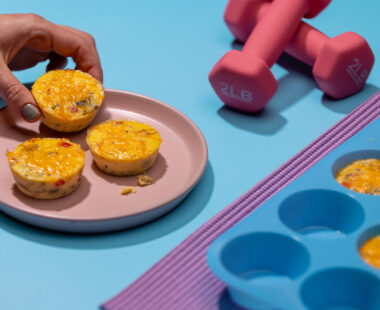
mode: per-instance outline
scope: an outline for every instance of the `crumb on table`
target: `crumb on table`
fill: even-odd
[[[121,195],[127,195],[133,193],[137,192],[136,191],[136,189],[130,186],[125,186],[127,187],[122,188],[121,193]]]
[[[145,186],[149,185],[153,183],[153,179],[147,175],[146,174],[142,174],[138,176],[138,185],[141,186]]]

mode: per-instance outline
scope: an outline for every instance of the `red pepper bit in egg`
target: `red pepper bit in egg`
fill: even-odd
[[[67,142],[63,142],[62,141],[61,146],[65,147],[69,147],[73,145],[72,144]]]
[[[347,188],[350,188],[351,187],[351,183],[345,182],[346,181],[342,182],[342,185]]]
[[[71,107],[70,110],[72,113],[76,113],[80,110],[76,107]]]
[[[123,124],[123,121],[117,121],[114,123],[118,125]]]
[[[65,181],[63,179],[59,179],[55,184],[56,187],[59,187],[65,184]]]

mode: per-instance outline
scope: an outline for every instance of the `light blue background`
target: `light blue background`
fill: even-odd
[[[100,304],[130,284],[202,224],[340,120],[363,101],[378,90],[380,83],[380,67],[377,61],[365,89],[360,93],[345,100],[333,101],[323,95],[310,75],[310,69],[289,57],[282,57],[272,70],[279,81],[279,91],[263,112],[257,115],[246,115],[224,108],[208,83],[208,73],[217,60],[233,46],[233,38],[224,24],[222,17],[227,0],[213,0],[173,1],[168,0],[124,1],[47,1],[4,1],[1,5],[3,13],[22,12],[35,12],[56,23],[69,25],[91,33],[95,37],[103,65],[105,87],[141,93],[166,102],[189,116],[203,131],[209,147],[209,162],[200,183],[185,201],[169,214],[147,225],[123,232],[94,236],[80,236],[54,233],[30,227],[0,213],[0,284],[0,309],[12,310],[29,309],[86,309],[97,309]],[[346,31],[357,31],[368,40],[376,57],[380,53],[379,24],[380,1],[335,0],[323,13],[310,22],[328,35],[333,36]],[[31,82],[44,72],[44,65],[16,74],[22,82]]]

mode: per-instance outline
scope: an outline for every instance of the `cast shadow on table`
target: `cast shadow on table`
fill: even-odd
[[[278,80],[278,90],[272,99],[261,111],[254,113],[244,113],[225,106],[219,109],[218,113],[222,118],[236,127],[262,135],[272,135],[286,125],[287,121],[280,113],[300,100],[317,87],[312,75],[311,67],[284,53],[277,62],[280,66],[287,70],[287,73]]]
[[[348,114],[356,108],[362,103],[373,95],[380,90],[377,86],[367,83],[363,89],[359,92],[349,97],[342,99],[338,100],[334,100],[334,99],[326,95],[322,96],[322,102],[323,106],[332,111],[336,113],[343,114]]]
[[[214,173],[210,162],[207,163],[204,173],[199,182],[185,199],[176,207],[171,211],[162,217],[144,225],[134,228],[117,232],[101,234],[74,234],[53,232],[31,226],[14,219],[0,212],[0,228],[19,237],[30,241],[55,247],[78,249],[109,249],[129,246],[144,243],[161,237],[171,233],[184,226],[195,218],[206,206],[212,194],[214,187]]]

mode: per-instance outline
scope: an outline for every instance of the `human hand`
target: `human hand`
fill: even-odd
[[[6,102],[10,108],[15,108],[27,122],[34,122],[38,120],[40,116],[40,112],[30,91],[12,74],[11,70],[21,70],[32,67],[38,63],[50,59],[46,69],[48,70],[64,68],[67,63],[67,57],[71,57],[75,61],[77,69],[88,73],[101,82],[103,81],[103,74],[99,57],[95,45],[95,41],[91,35],[76,29],[66,26],[54,24],[39,16],[34,14],[0,14],[0,95]]]

